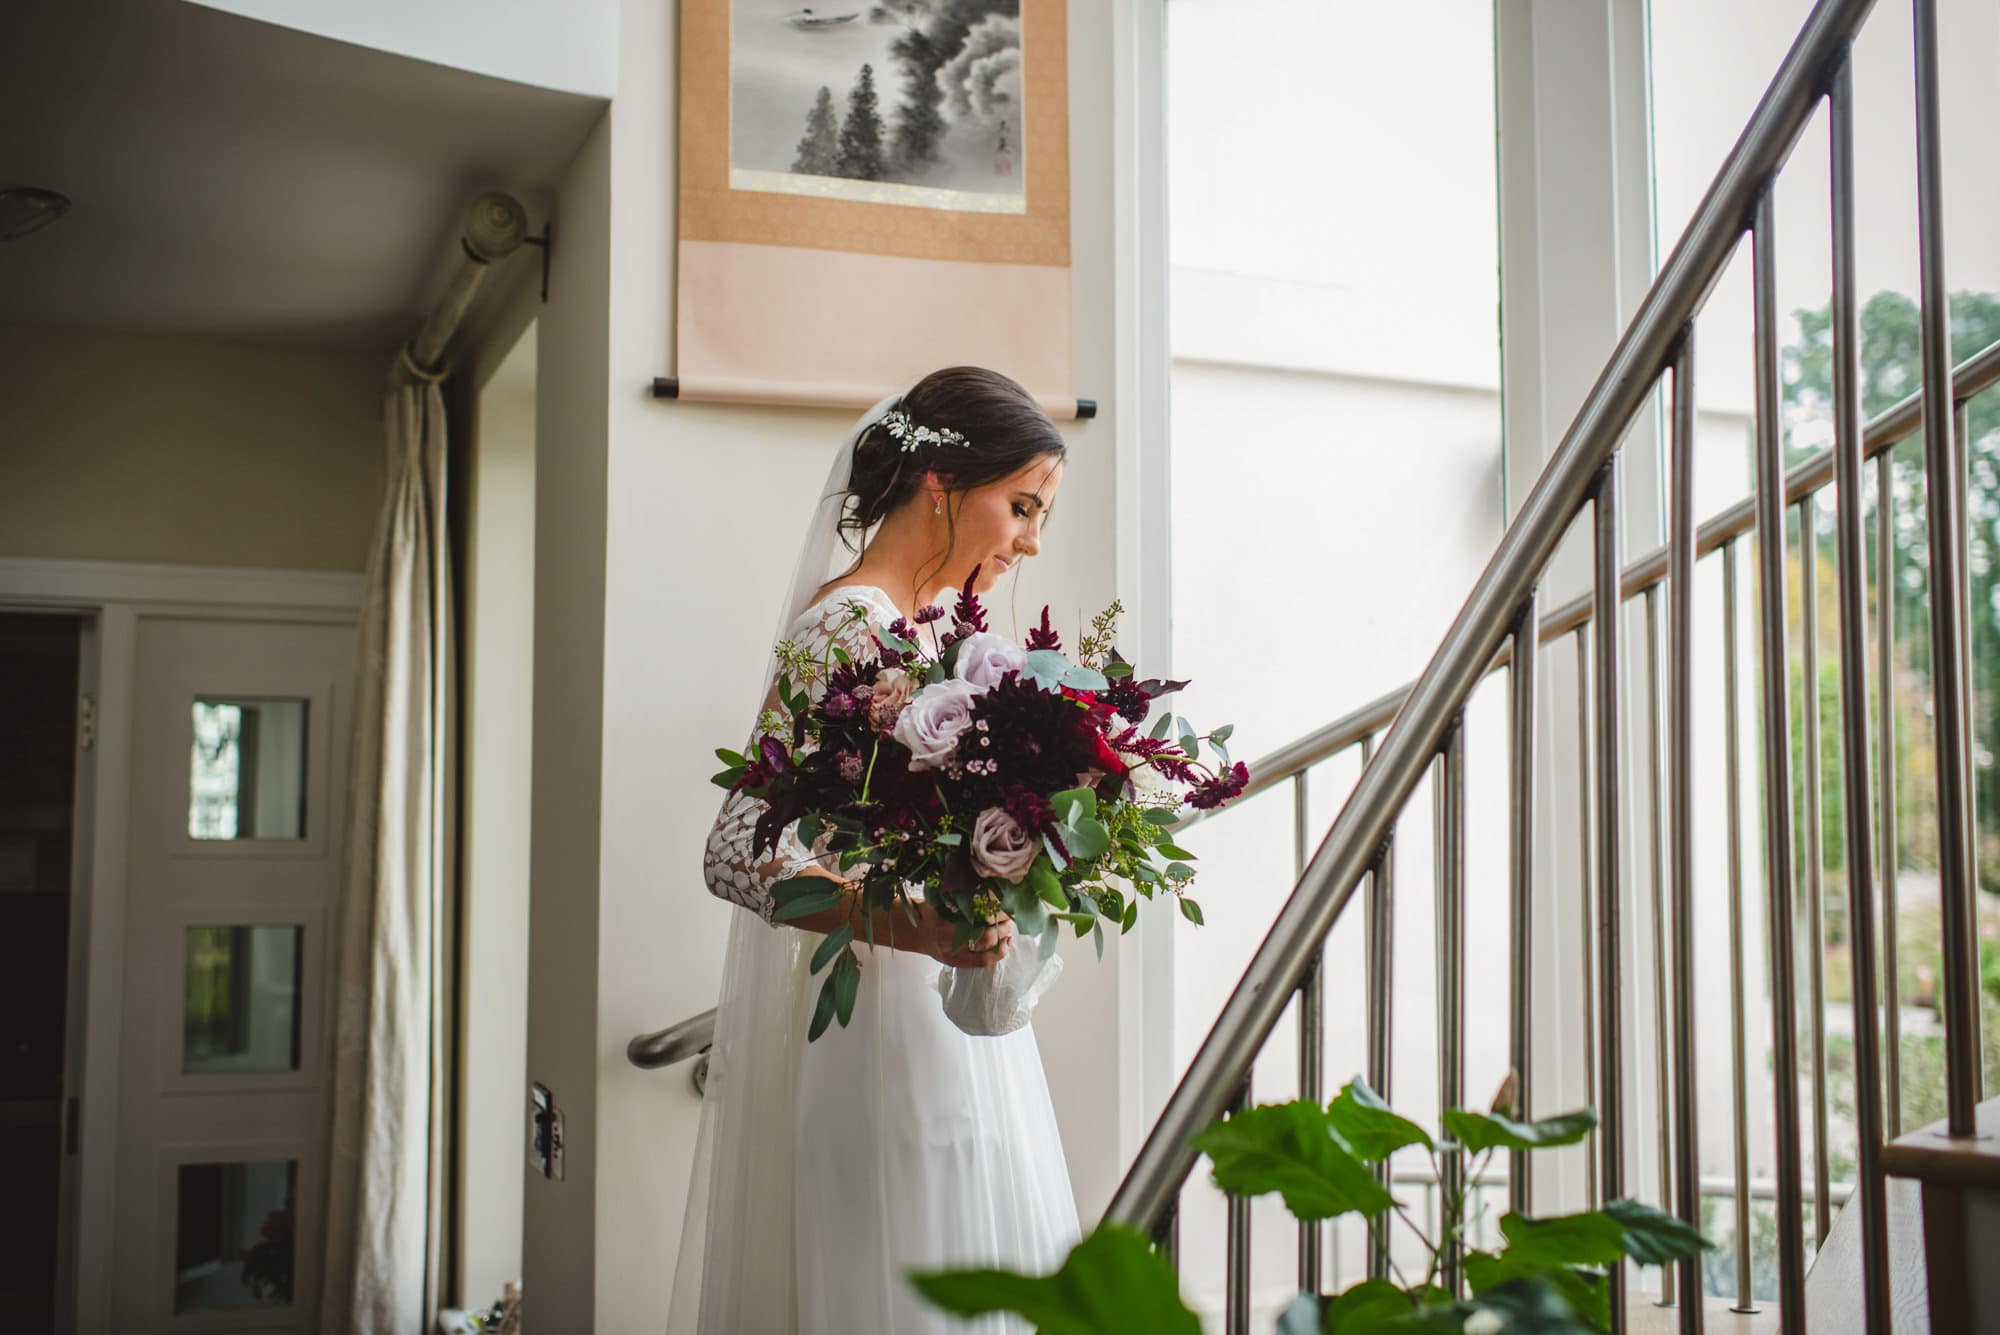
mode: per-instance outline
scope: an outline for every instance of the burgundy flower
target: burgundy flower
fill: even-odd
[[[919,624],[927,624],[941,619],[945,614],[945,610],[941,605],[931,604],[919,609],[915,614],[915,621]]]
[[[958,627],[971,626],[971,631],[960,629],[960,638],[974,631],[984,631],[990,629],[985,619],[983,608],[974,590],[974,584],[983,566],[975,566],[968,578],[959,596],[954,614],[954,619]]]
[[[1061,650],[1060,639],[1051,624],[1049,608],[1046,604],[1042,611],[1039,627],[1030,631],[1026,639],[1025,646],[1029,651],[1042,650]]]
[[[1128,680],[1115,681],[1100,695],[1118,714],[1135,723],[1143,722],[1150,710],[1151,700],[1144,690]]]
[[[837,753],[837,765],[841,777],[850,784],[860,782],[864,775],[865,767],[863,758],[857,751],[843,749]]]
[[[843,691],[828,690],[822,702],[822,710],[828,718],[841,719],[852,717],[857,711],[857,704],[853,696]]]
[[[1250,775],[1244,762],[1236,762],[1231,768],[1222,772],[1213,778],[1199,782],[1188,798],[1189,805],[1202,809],[1209,809],[1221,806],[1225,802],[1241,794],[1247,786]]]

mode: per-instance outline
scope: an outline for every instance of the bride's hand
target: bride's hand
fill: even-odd
[[[925,924],[935,933],[934,946],[925,952],[948,966],[960,968],[989,968],[999,963],[1011,951],[1015,930],[1014,920],[1004,915],[987,925],[981,933],[970,940],[963,949],[953,950],[952,945],[959,924],[925,910]]]

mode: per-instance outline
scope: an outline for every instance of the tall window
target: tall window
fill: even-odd
[[[1230,720],[1234,755],[1250,761],[1417,675],[1498,542],[1502,526],[1492,8],[1489,0],[1433,0],[1393,5],[1302,5],[1293,0],[1173,0],[1168,9],[1172,298],[1173,647],[1175,674],[1196,681],[1185,702],[1200,730]],[[1176,1059],[1185,1067],[1293,883],[1292,797],[1287,789],[1256,800],[1195,832],[1207,926],[1176,928]],[[1220,1203],[1198,1182],[1185,1194],[1182,1238],[1190,1296],[1219,1311],[1220,1258]],[[1254,1276],[1259,1308],[1273,1310],[1292,1294],[1293,1230],[1259,1203]],[[1359,986],[1328,1000],[1328,1075],[1336,1083],[1362,1066]],[[1354,777],[1352,763],[1314,773],[1311,829],[1317,840]],[[1259,1074],[1258,1100],[1289,1098],[1291,1038],[1281,1029]],[[1338,1272],[1353,1278],[1362,1262],[1358,1229],[1339,1246]],[[1411,858],[1408,903],[1428,899],[1427,865]],[[1412,1056],[1407,1093],[1420,1097],[1430,1059]],[[1358,913],[1332,947],[1358,947]],[[1430,983],[1412,970],[1413,997]]]

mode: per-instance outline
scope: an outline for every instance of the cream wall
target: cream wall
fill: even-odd
[[[708,782],[713,747],[742,743],[764,684],[776,593],[788,576],[797,534],[848,414],[653,402],[646,385],[674,365],[676,21],[673,8],[630,0],[622,10],[620,93],[563,184],[556,227],[564,245],[539,329],[534,831],[529,1076],[551,1085],[568,1116],[568,1181],[528,1183],[524,1240],[527,1289],[538,1313],[560,1312],[564,1328],[654,1329],[669,1297],[698,1105],[683,1070],[641,1073],[625,1061],[626,1041],[714,1005],[729,912],[701,883],[701,848],[721,796]],[[1120,398],[1112,357],[1111,95],[1102,78],[1073,77],[1071,98],[1076,371],[1079,393],[1099,399],[1103,416],[1071,429],[1061,528],[1023,575],[1016,604],[1025,623],[1048,601],[1062,625],[1098,610],[1115,595],[1113,435]],[[1118,1180],[1115,953],[1100,967],[1086,945],[1038,1018],[1038,1034],[1084,1215],[1099,1213]],[[1069,7],[1072,70],[1109,68],[1111,7],[1080,3]]]
[[[373,353],[324,351],[243,341],[127,335],[45,326],[4,325],[0,335],[0,556],[347,571],[362,570],[384,480],[380,402],[387,362]]]

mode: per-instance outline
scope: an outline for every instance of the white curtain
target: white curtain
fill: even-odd
[[[391,389],[386,403],[387,483],[369,562],[356,695],[345,854],[335,931],[334,1045],[325,1269],[320,1324],[325,1335],[421,1335],[436,1310],[443,1173],[445,806],[450,610],[445,484],[446,420],[439,386],[430,381]]]

